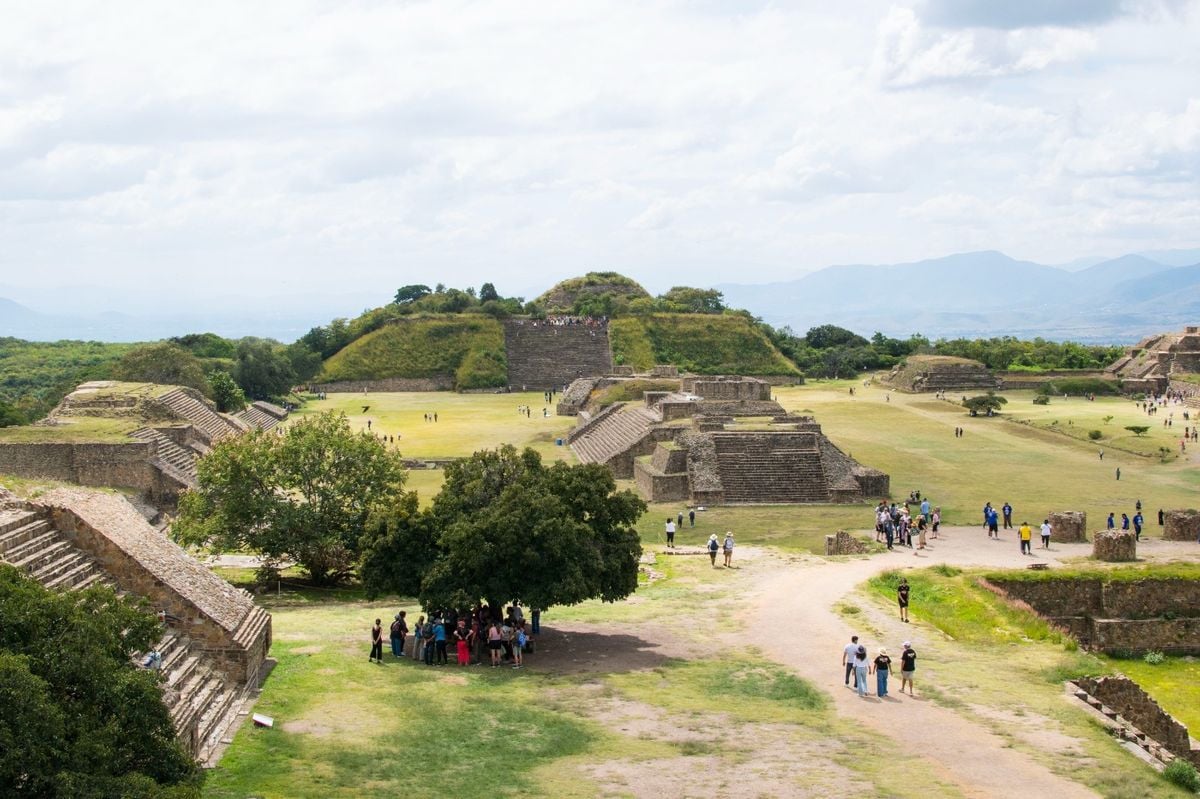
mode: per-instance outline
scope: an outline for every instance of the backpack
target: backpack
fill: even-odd
[[[708,546],[709,551],[713,553],[717,552],[719,548],[718,540],[714,539],[710,539]]]
[[[395,620],[392,624],[390,630],[392,637],[399,637],[402,633],[402,624],[400,620]]]

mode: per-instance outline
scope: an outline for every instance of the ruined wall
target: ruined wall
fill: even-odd
[[[135,489],[152,493],[160,489],[156,471],[149,463],[154,454],[152,444],[132,440],[127,443],[0,443],[0,472],[31,478],[46,478],[90,486],[109,486]]]
[[[839,531],[833,535],[825,535],[825,555],[830,556],[867,553],[869,547],[863,542],[845,531]]]
[[[1051,539],[1058,542],[1086,542],[1086,512],[1072,511],[1056,511],[1048,513],[1047,518],[1051,526]]]
[[[1130,562],[1136,560],[1136,538],[1134,532],[1119,530],[1106,531],[1098,531],[1093,538],[1093,557],[1097,560],[1108,562]]]
[[[1187,728],[1162,709],[1138,684],[1124,676],[1107,676],[1095,678],[1082,678],[1075,680],[1075,684],[1120,714],[1139,730],[1152,738],[1173,754],[1196,765],[1200,765],[1200,752],[1192,748]]]
[[[752,379],[705,379],[697,378],[683,381],[685,389],[707,400],[734,401],[771,401],[772,386],[767,383]]]
[[[1200,511],[1192,509],[1166,511],[1164,515],[1164,523],[1163,536],[1164,540],[1195,541],[1200,540]]]
[[[642,496],[653,502],[681,502],[691,499],[687,473],[664,473],[643,459],[638,459],[634,465],[634,476],[637,488]]]

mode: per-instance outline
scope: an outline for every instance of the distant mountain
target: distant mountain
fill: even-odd
[[[896,337],[918,332],[934,338],[1010,335],[1099,342],[1122,342],[1200,321],[1200,264],[1176,267],[1138,253],[1094,263],[1076,271],[1014,259],[996,251],[982,251],[901,264],[831,266],[792,281],[756,285],[736,284],[717,285],[729,306],[746,308],[775,326],[788,325],[799,333],[818,323],[834,323],[867,335],[877,330]]]

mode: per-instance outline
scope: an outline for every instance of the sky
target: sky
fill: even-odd
[[[835,263],[892,263],[985,248],[1044,263],[1200,244],[1200,0],[913,0],[909,2],[524,2],[217,2],[4,3],[0,51],[0,295],[72,308],[156,298],[166,306],[301,302],[381,303],[403,284],[494,285],[503,293],[531,298],[556,280],[590,270],[620,270],[659,292],[671,286],[780,281]]]

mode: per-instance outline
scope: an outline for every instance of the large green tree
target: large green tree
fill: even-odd
[[[610,470],[595,464],[572,466],[559,462],[547,467],[534,450],[509,447],[482,452],[447,466],[444,487],[426,512],[419,511],[411,496],[377,514],[364,540],[361,576],[369,594],[395,593],[417,596],[426,607],[444,606],[467,607],[482,599],[497,608],[517,599],[530,606],[570,605],[595,597],[611,602],[625,597],[636,589],[640,543],[634,525],[647,506],[630,490],[617,491]]]
[[[104,587],[95,587],[82,592],[51,592],[8,565],[0,564],[0,729],[0,795],[17,799],[99,799],[103,797],[198,797],[202,774],[193,759],[178,745],[168,710],[162,701],[158,672],[139,670],[130,662],[135,652],[148,650],[161,634],[156,617]]]
[[[333,584],[349,576],[359,558],[360,539],[371,512],[394,506],[402,494],[405,471],[398,452],[386,449],[374,435],[352,431],[344,414],[325,413],[307,417],[288,427],[283,435],[262,431],[222,441],[198,465],[198,487],[181,497],[179,517],[173,530],[180,541],[221,551],[246,550],[262,554],[271,564],[294,560],[319,584]]]
[[[270,399],[287,393],[296,381],[296,376],[284,347],[270,340],[246,338],[239,342],[236,351],[233,376],[248,397],[260,400]]]
[[[228,373],[218,370],[210,373],[208,378],[211,395],[219,411],[225,413],[232,413],[243,409],[246,405],[246,398],[242,389]]]
[[[114,368],[114,376],[119,380],[183,386],[195,389],[207,395],[211,389],[200,360],[192,353],[177,344],[165,342],[140,346],[126,353]]]
[[[1004,397],[997,395],[991,392],[982,395],[978,395],[964,400],[962,404],[969,412],[971,416],[977,416],[980,412],[989,415],[993,413],[998,412],[1003,405],[1007,404],[1008,400]]]

